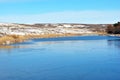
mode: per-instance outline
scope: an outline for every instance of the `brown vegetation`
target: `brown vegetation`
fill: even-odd
[[[106,31],[108,32],[106,33],[113,34],[120,34],[120,22],[116,23],[112,25],[108,25]]]
[[[27,39],[25,36],[15,35],[5,35],[7,36],[0,37],[0,45],[12,44],[13,43],[21,42]]]
[[[9,45],[10,44],[22,42],[28,39],[37,38],[46,38],[59,37],[70,36],[81,35],[79,34],[47,34],[41,35],[43,34],[38,35],[34,35],[30,34],[31,35],[23,35],[25,36],[17,35],[8,35],[1,37],[0,38],[0,45]]]

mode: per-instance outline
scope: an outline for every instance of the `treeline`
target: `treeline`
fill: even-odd
[[[108,25],[106,31],[108,32],[106,33],[113,34],[120,34],[120,22],[116,23],[112,25]]]

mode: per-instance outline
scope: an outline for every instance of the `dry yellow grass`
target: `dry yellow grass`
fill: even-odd
[[[86,34],[75,34],[67,33],[65,34],[41,34],[37,35],[35,34],[23,35],[25,36],[17,35],[8,35],[1,37],[0,38],[0,45],[12,44],[15,43],[22,42],[28,39],[41,38],[46,38],[59,37],[71,36],[84,35]],[[105,35],[107,34],[102,32],[97,32],[95,33],[90,33],[92,34]],[[89,34],[88,33],[88,35],[89,35]]]
[[[22,42],[27,39],[29,39],[25,36],[15,35],[8,35],[13,38],[14,38],[15,42]]]
[[[103,35],[107,35],[107,33],[105,32],[96,32],[93,34]]]
[[[11,46],[3,46],[5,45],[2,46],[1,44],[0,49],[10,49],[14,47]]]
[[[43,34],[37,35],[26,35],[27,38],[46,38],[59,37],[70,36],[81,35],[79,34],[70,34],[66,33],[68,34],[45,34],[41,35]]]
[[[15,40],[13,37],[8,36],[4,36],[0,38],[0,44],[4,44],[3,45],[10,42],[12,43],[13,42],[14,44]]]
[[[70,34],[66,33],[68,34],[45,34],[35,35],[29,34],[31,35],[26,35],[22,36],[18,35],[8,35],[1,37],[0,38],[0,45],[7,45],[15,43],[22,42],[28,39],[35,38],[46,38],[59,37],[70,36],[81,35],[79,34]]]
[[[8,35],[1,37],[0,38],[0,45],[7,45],[15,43],[22,42],[28,39],[41,38],[46,38],[59,37],[71,36],[84,35],[86,34],[75,34],[67,33],[65,34],[38,34],[40,35],[32,34],[22,36],[20,35]],[[93,33],[91,34],[105,35],[107,34],[105,33],[101,32],[103,33],[99,32],[100,33],[96,32],[98,33]]]
[[[21,42],[27,39],[25,36],[13,35],[5,35],[7,36],[0,37],[0,45],[13,44],[11,43]]]

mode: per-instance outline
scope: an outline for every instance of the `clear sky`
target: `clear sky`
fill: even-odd
[[[114,23],[118,21],[120,21],[120,0],[0,0],[0,22],[4,22],[21,23]]]

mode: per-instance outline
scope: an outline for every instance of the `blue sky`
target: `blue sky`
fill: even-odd
[[[120,0],[0,0],[0,22],[4,22],[21,23],[116,23],[114,22],[120,21],[120,5],[119,7]]]

